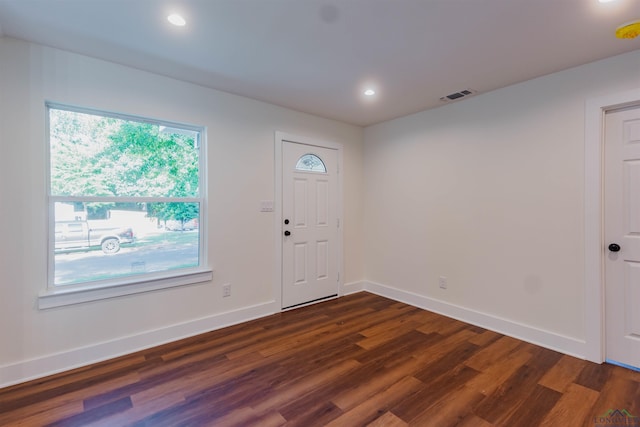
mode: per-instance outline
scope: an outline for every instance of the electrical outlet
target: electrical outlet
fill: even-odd
[[[223,297],[230,297],[231,295],[231,284],[229,283],[222,285]]]
[[[438,281],[440,289],[447,289],[447,278],[444,276],[440,276]]]

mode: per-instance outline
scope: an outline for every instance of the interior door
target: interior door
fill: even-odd
[[[605,118],[604,212],[605,222],[605,313],[606,357],[609,362],[640,368],[640,106],[627,108],[608,112]]]
[[[282,154],[283,173],[282,208],[282,263],[282,301],[283,309],[336,296],[338,292],[338,215],[337,211],[338,185],[338,158],[336,149],[283,141]]]

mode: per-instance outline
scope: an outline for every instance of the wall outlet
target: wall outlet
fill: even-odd
[[[222,286],[223,297],[230,297],[231,295],[231,285],[232,284],[228,283]]]
[[[443,289],[447,289],[447,278],[444,276],[440,276],[438,282],[440,288]]]

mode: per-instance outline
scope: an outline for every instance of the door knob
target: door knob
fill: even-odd
[[[292,233],[288,230],[286,230],[285,232],[284,230],[284,235],[286,236],[290,236],[291,234]]]
[[[288,220],[290,219],[286,219],[283,221],[285,222],[283,223],[288,225],[290,221]]]
[[[617,244],[615,243],[613,243],[609,245],[608,248],[611,252],[616,252],[620,251],[621,247]]]

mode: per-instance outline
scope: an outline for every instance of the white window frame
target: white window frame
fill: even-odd
[[[206,230],[207,222],[207,206],[206,131],[205,127],[112,112],[45,101],[45,138],[47,146],[47,204],[48,208],[47,225],[47,288],[38,296],[38,308],[43,309],[105,299],[175,287],[208,282],[212,280],[213,272],[208,266]],[[93,201],[116,202],[159,202],[158,198],[150,197],[83,197],[55,196],[51,194],[51,172],[50,155],[51,145],[49,131],[49,112],[52,109],[62,110],[132,121],[141,122],[199,132],[199,197],[189,198],[162,198],[161,202],[195,202],[200,204],[199,233],[199,265],[196,267],[120,277],[116,278],[70,285],[55,285],[54,271],[55,257],[55,228],[54,207],[56,202],[67,201],[89,202]]]

